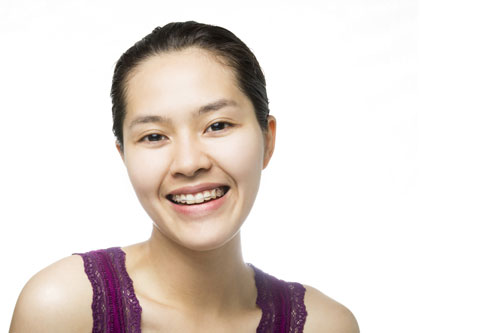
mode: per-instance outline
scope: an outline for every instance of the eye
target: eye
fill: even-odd
[[[229,127],[233,126],[232,124],[225,122],[215,122],[208,127],[206,131],[208,132],[212,132],[221,131]]]
[[[144,142],[142,141],[149,142],[157,142],[165,139],[167,138],[163,135],[155,133],[151,134],[149,134],[140,139],[140,142]]]

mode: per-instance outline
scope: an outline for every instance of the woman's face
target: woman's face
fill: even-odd
[[[127,111],[123,126],[124,142],[122,157],[139,200],[160,232],[169,239],[192,250],[209,250],[222,246],[236,235],[253,205],[259,186],[261,171],[268,163],[274,147],[275,121],[271,115],[268,120],[269,130],[264,135],[257,121],[251,101],[239,90],[233,71],[215,59],[211,53],[197,48],[155,55],[142,63],[131,73],[126,92]]]

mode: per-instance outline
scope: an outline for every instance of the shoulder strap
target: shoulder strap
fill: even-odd
[[[129,332],[137,333],[141,332],[140,325],[141,308],[134,292],[132,281],[126,272],[125,263],[125,254],[119,247],[109,248],[109,249],[92,251],[85,253],[76,253],[83,258],[85,271],[91,283],[93,290],[92,312],[93,314],[93,333],[116,332]]]
[[[303,330],[307,314],[306,308],[304,302],[305,289],[302,284],[294,282],[287,282],[276,278],[264,272],[250,264],[255,272],[255,281],[258,291],[257,304],[262,310],[262,319],[257,329],[257,333],[279,332],[280,333],[301,333]]]

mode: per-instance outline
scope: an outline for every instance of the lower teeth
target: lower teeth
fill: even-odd
[[[182,203],[180,204],[189,205],[194,205],[201,204],[214,200],[219,198],[214,198],[216,199],[211,199],[205,200],[202,202],[196,202]]]

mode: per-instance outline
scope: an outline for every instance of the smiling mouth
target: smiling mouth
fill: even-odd
[[[175,204],[182,205],[197,205],[205,203],[211,201],[216,200],[224,196],[229,190],[229,186],[222,186],[209,190],[201,191],[197,193],[181,194],[176,194],[174,195],[170,194],[166,196],[167,199]]]

